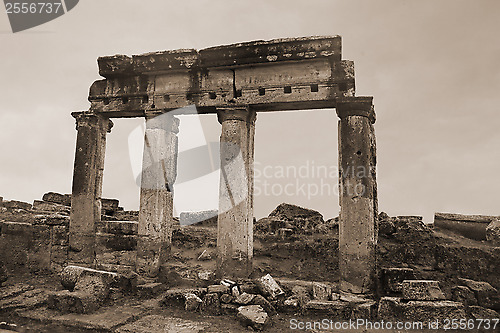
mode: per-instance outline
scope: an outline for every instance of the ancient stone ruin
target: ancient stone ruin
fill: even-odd
[[[217,277],[248,277],[252,271],[253,241],[253,166],[255,125],[258,112],[324,108],[336,108],[339,118],[339,165],[346,173],[340,177],[340,265],[342,290],[358,293],[373,292],[375,275],[375,222],[377,214],[375,139],[374,129],[375,115],[371,97],[355,97],[354,65],[352,61],[342,60],[340,36],[329,37],[305,38],[261,41],[216,47],[200,50],[181,50],[152,53],[130,57],[122,55],[98,58],[99,72],[106,79],[94,82],[90,90],[90,111],[72,113],[76,120],[78,133],[75,160],[70,231],[70,262],[80,265],[93,266],[95,262],[95,227],[100,221],[100,202],[106,135],[112,128],[111,118],[132,117],[143,117],[147,119],[139,217],[136,269],[138,273],[153,277],[158,275],[162,265],[169,257],[173,226],[173,195],[168,185],[175,181],[176,171],[178,120],[174,115],[179,108],[195,104],[197,114],[216,113],[222,126],[221,143],[221,180],[220,184],[217,248]],[[243,159],[241,163],[233,163],[239,153]],[[332,198],[332,205],[336,204],[336,198]]]
[[[0,329],[16,330],[8,321],[14,318],[35,326],[111,332],[243,332],[248,329],[280,332],[291,330],[317,330],[322,317],[329,319],[329,329],[340,331],[349,320],[365,320],[359,330],[380,329],[380,321],[413,323],[412,331],[452,329],[451,321],[466,321],[467,327],[481,331],[479,320],[488,319],[491,327],[498,322],[500,277],[499,268],[500,223],[497,217],[436,213],[434,224],[424,223],[421,216],[392,216],[378,212],[376,173],[375,115],[372,98],[355,96],[354,62],[342,59],[340,36],[257,41],[196,50],[176,50],[129,56],[120,55],[98,58],[99,74],[105,78],[93,83],[89,92],[90,110],[73,113],[77,131],[72,194],[47,193],[33,204],[0,199]],[[260,220],[253,220],[253,177],[254,137],[258,113],[320,108],[335,109],[339,119],[339,216],[326,219],[317,211],[284,203]],[[173,187],[177,174],[179,115],[216,114],[221,125],[219,206],[216,219],[213,212],[185,212],[173,217]],[[125,211],[116,199],[101,198],[106,139],[113,126],[112,118],[142,117],[145,121],[144,149],[139,211]],[[227,314],[237,319],[236,324],[218,316]],[[332,196],[331,205],[337,205],[337,198]]]

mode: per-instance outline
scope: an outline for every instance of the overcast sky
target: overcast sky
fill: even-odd
[[[185,48],[201,48],[250,40],[317,35],[342,35],[343,58],[355,61],[357,96],[373,96],[377,119],[379,209],[393,215],[422,215],[430,222],[435,211],[500,215],[500,2],[496,0],[460,0],[270,1],[216,1],[173,1],[83,0],[69,13],[51,22],[24,32],[12,34],[5,12],[0,14],[0,197],[33,202],[48,191],[70,193],[71,187],[76,131],[70,112],[88,109],[88,87],[99,78],[96,60],[98,56],[118,54],[138,54],[152,51]],[[337,166],[337,119],[334,109],[302,112],[259,113],[256,125],[255,158],[259,166],[279,167],[312,165]],[[139,193],[129,161],[128,136],[143,121],[127,119],[115,121],[115,126],[108,139],[103,196],[118,198],[126,209],[138,209]],[[339,208],[337,195],[305,195],[299,191],[296,195],[260,195],[255,198],[255,216],[265,216],[281,202],[288,202],[319,210],[327,219],[337,215]],[[206,188],[198,187],[194,192],[210,194],[208,200],[192,200],[180,191],[178,210],[216,208],[217,183]],[[206,116],[203,123],[212,138],[218,138],[220,127],[215,117]],[[307,176],[303,181],[309,184],[334,183],[336,179]],[[282,178],[268,180],[283,185],[296,182],[295,177]],[[181,119],[181,134],[187,123]],[[180,143],[188,139],[185,132]]]

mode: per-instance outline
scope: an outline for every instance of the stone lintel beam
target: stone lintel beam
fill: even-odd
[[[339,231],[339,258],[340,286],[341,290],[356,293],[374,293],[376,274],[377,212],[376,157],[375,135],[373,125],[375,118],[373,110],[371,97],[351,97],[337,99],[337,112],[339,116],[339,168],[340,172],[339,187],[340,216]]]
[[[192,49],[185,49],[162,51],[130,56],[122,55],[106,56],[98,58],[99,74],[106,78],[113,78],[123,76],[130,76],[161,73],[167,71],[188,70],[198,67],[204,68],[215,67],[232,67],[244,65],[281,62],[282,61],[294,61],[308,59],[327,58],[337,61],[341,61],[341,36],[318,36],[316,37],[309,37],[278,39],[266,41],[261,40],[207,48],[199,51]]]
[[[228,107],[244,107],[249,106],[256,111],[274,111],[334,107],[336,97],[353,96],[355,91],[354,65],[352,61],[331,61],[325,58],[317,59],[312,58],[299,61],[285,61],[266,64],[255,64],[232,69],[224,68],[196,68],[191,70],[166,72],[153,76],[141,75],[116,77],[94,82],[90,88],[89,97],[92,109],[112,117],[144,116],[145,112],[172,110],[195,104],[199,113],[216,113],[217,108]]]
[[[77,137],[73,178],[69,234],[69,261],[75,263],[87,266],[93,266],[95,258],[95,238],[96,224],[100,221],[101,213],[101,204],[102,182],[104,166],[106,135],[111,130],[113,123],[104,116],[86,111],[84,112],[73,112],[72,115],[76,121]]]
[[[170,254],[172,234],[174,222],[173,217],[173,184],[176,178],[178,140],[177,135],[179,128],[179,120],[170,114],[165,114],[146,119],[145,141],[143,159],[143,169],[141,179],[140,205],[139,214],[136,270],[139,273],[153,278],[159,274],[162,265],[167,261]]]
[[[218,231],[217,244],[217,269],[216,273],[218,277],[246,278],[252,273],[253,249],[253,178],[254,138],[256,113],[251,108],[231,108],[218,109],[218,119],[222,126],[222,131],[220,141],[221,149],[221,169],[219,199]]]

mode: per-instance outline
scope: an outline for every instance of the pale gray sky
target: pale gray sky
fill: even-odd
[[[435,211],[500,215],[500,130],[500,19],[500,2],[495,0],[438,0],[260,1],[170,1],[82,0],[71,12],[53,21],[25,32],[11,34],[6,13],[0,13],[0,197],[28,201],[39,198],[47,191],[70,192],[76,133],[71,111],[88,109],[88,88],[94,80],[99,79],[96,62],[97,56],[117,54],[137,54],[151,51],[184,48],[200,48],[243,41],[315,35],[341,35],[343,39],[343,59],[355,60],[357,95],[373,95],[377,118],[379,208],[393,215],[403,214],[422,215],[430,222]],[[255,150],[256,161],[262,166],[337,165],[337,120],[334,110],[258,114]],[[119,120],[109,137],[103,196],[119,198],[126,209],[137,209],[139,190],[134,182],[128,154],[127,136],[141,122],[137,120]],[[300,194],[292,196],[257,196],[255,200],[256,217],[265,216],[282,201],[317,209],[328,218],[338,214],[338,198],[334,195],[317,195],[310,198]],[[212,133],[218,133],[219,125],[214,116],[203,121],[213,123]],[[289,178],[273,180],[283,185],[297,180]],[[307,182],[321,184],[319,178]]]

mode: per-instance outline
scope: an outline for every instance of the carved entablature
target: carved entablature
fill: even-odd
[[[194,104],[198,113],[217,113],[216,108],[247,106],[256,111],[272,111],[335,107],[335,98],[353,96],[355,92],[354,63],[341,58],[341,36],[331,37],[314,37],[257,41],[214,47],[201,50],[187,49],[159,52],[130,56],[118,55],[98,58],[99,72],[105,79],[94,82],[90,89],[89,99],[92,111],[105,114],[110,117],[133,117],[158,114]]]

